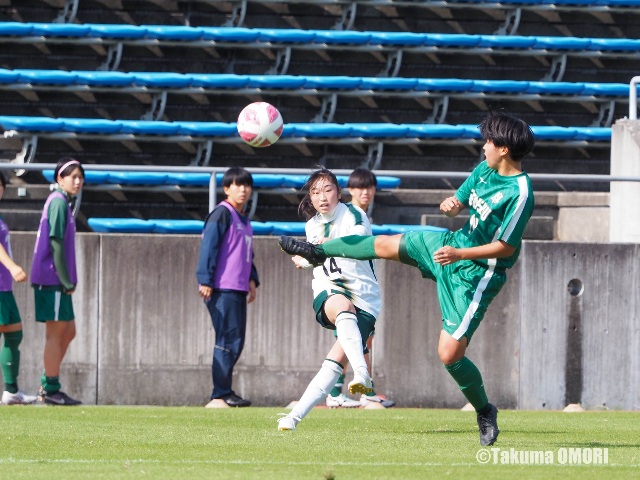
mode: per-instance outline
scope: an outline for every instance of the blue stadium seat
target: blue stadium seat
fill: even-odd
[[[461,138],[466,132],[464,127],[444,124],[418,124],[416,125],[409,125],[409,130],[407,134],[408,137],[425,138]]]
[[[149,121],[145,121],[123,120],[121,132],[125,133],[145,135],[152,135],[156,134],[161,135],[170,135],[178,133],[181,126],[180,122]]]
[[[72,74],[76,75],[76,84],[96,85],[103,86],[128,86],[132,85],[135,79],[134,75],[127,73],[111,71],[71,71]]]
[[[141,26],[146,29],[146,38],[166,40],[199,40],[203,35],[203,28],[180,26],[147,25],[146,25]]]
[[[191,84],[193,87],[212,88],[242,88],[246,87],[249,81],[249,77],[245,75],[219,74],[212,75],[210,74],[191,74],[190,76],[192,80]]]
[[[76,82],[78,76],[73,73],[59,70],[27,70],[17,69],[13,71],[19,74],[19,81],[23,83],[42,84],[72,84]]]
[[[27,23],[15,22],[0,22],[0,36],[27,36],[31,34],[34,28],[32,24]]]
[[[283,186],[284,181],[284,177],[282,175],[268,174],[252,174],[253,181],[254,183],[254,187],[268,187],[272,188],[279,187]]]
[[[202,36],[203,40],[211,40],[221,42],[252,42],[258,39],[260,33],[258,31],[245,28],[217,27],[204,27]]]
[[[542,94],[575,94],[577,95],[583,93],[585,85],[582,83],[556,82],[529,82],[529,86],[525,93]]]
[[[63,131],[81,133],[79,132],[102,133],[118,133],[122,127],[122,122],[101,119],[65,118],[63,121]]]
[[[529,37],[510,35],[502,36],[504,35],[482,35],[479,43],[478,44],[479,47],[496,48],[530,48],[536,43],[535,37]]]
[[[155,219],[151,219],[148,221],[155,224],[154,232],[164,234],[201,234],[204,227],[204,221],[194,220],[177,220]]]
[[[576,127],[574,130],[577,132],[575,138],[577,140],[602,141],[611,141],[611,129],[602,127]]]
[[[8,84],[17,83],[19,80],[20,75],[16,72],[12,70],[2,69],[0,69],[0,83],[4,83]]]
[[[10,117],[4,116],[0,116],[0,123],[4,130],[24,130],[38,132],[58,132],[65,126],[61,120],[44,117],[32,117],[14,116]]]
[[[574,128],[570,128],[551,126],[530,126],[533,132],[537,139],[552,140],[569,140],[573,139],[576,135],[576,131]]]
[[[166,178],[165,184],[170,185],[198,186],[205,186],[209,185],[210,179],[210,173],[168,173]]]
[[[352,130],[351,126],[339,124],[324,123],[322,124],[307,124],[289,123],[284,125],[283,136],[303,136],[313,138],[326,138],[330,137],[335,138],[341,138],[348,137]]]
[[[590,50],[605,51],[636,51],[640,50],[640,40],[618,39],[591,39],[589,47]]]
[[[418,79],[418,83],[414,90],[421,91],[470,91],[474,84],[474,80],[445,79]]]
[[[474,85],[471,91],[480,92],[525,92],[529,87],[529,82],[523,81],[518,81],[504,80],[498,81],[474,80]]]
[[[481,35],[452,34],[425,34],[425,39],[424,46],[449,46],[460,47],[464,46],[469,47],[477,46],[481,40]]]
[[[89,225],[95,232],[106,233],[152,233],[155,229],[155,224],[147,220],[132,219],[90,218],[88,220]]]
[[[108,182],[109,174],[108,172],[96,171],[85,171],[85,184],[103,184]],[[54,181],[54,170],[43,170],[42,173],[46,180],[52,183],[56,182]]]
[[[584,83],[584,88],[581,94],[587,95],[610,96],[623,96],[628,97],[630,88],[630,84],[625,84],[613,83],[609,84],[589,83]]]
[[[381,77],[364,77],[361,82],[360,89],[365,89],[376,90],[380,89],[389,90],[411,90],[415,88],[418,83],[418,78],[403,78],[395,77],[391,78]]]
[[[389,229],[390,235],[392,235],[410,232],[418,232],[422,231],[433,232],[445,232],[450,231],[446,228],[424,225],[410,225],[388,224],[384,224],[381,226]]]
[[[394,124],[366,123],[355,123],[350,125],[352,129],[350,133],[350,137],[360,137],[389,138],[393,137],[394,138],[403,137],[408,133],[409,129],[407,126]]]
[[[203,136],[221,136],[226,137],[238,135],[236,124],[217,122],[173,122],[179,126],[178,132],[180,135]]]
[[[389,235],[393,234],[390,229],[386,226],[382,225],[377,225],[371,224],[372,230],[372,234],[375,235]]]
[[[329,31],[323,30],[311,30],[309,31],[315,34],[314,43],[319,44],[356,44],[360,45],[369,43],[372,34],[365,32],[350,31],[344,30]]]
[[[362,82],[362,78],[358,77],[338,76],[311,76],[305,78],[304,88],[307,89],[355,89],[359,87]]]
[[[465,124],[461,125],[457,125],[462,131],[461,138],[468,138],[481,139],[482,137],[479,130],[477,125],[470,125]]]
[[[311,31],[309,31],[294,29],[262,29],[255,29],[259,34],[258,38],[260,42],[282,43],[309,43],[314,40],[316,34]]]
[[[422,45],[425,41],[425,35],[423,34],[403,32],[371,32],[371,36],[370,43],[374,44],[387,45]]]
[[[247,86],[253,88],[285,88],[289,89],[302,87],[305,83],[305,78],[303,77],[288,75],[269,75],[263,76],[253,75],[249,75],[249,81]]]
[[[305,236],[305,222],[271,222],[264,222],[273,228],[271,232],[272,235],[280,235],[301,236]]]
[[[401,179],[396,177],[382,176],[377,176],[377,189],[391,189],[396,188],[401,184]],[[346,188],[348,183],[349,176],[345,175],[337,175],[336,177],[341,188]],[[304,177],[305,183],[308,177]],[[301,188],[304,184],[304,183],[300,185]]]
[[[134,72],[130,73],[135,77],[134,84],[137,85],[151,87],[189,87],[193,79],[190,76],[176,73],[156,73]]]
[[[267,223],[257,222],[252,221],[251,224],[253,230],[253,234],[256,235],[268,235],[273,231],[274,227],[271,225]]]
[[[161,185],[166,183],[168,175],[166,173],[146,172],[120,172],[114,171],[109,173],[108,182],[114,184],[129,184],[152,185]]]
[[[84,37],[88,35],[90,31],[89,25],[83,25],[68,23],[54,23],[44,24],[32,23],[33,28],[30,35],[43,36],[77,37]]]
[[[146,28],[131,25],[115,24],[91,24],[90,27],[89,36],[103,38],[112,38],[133,39],[146,37],[145,36],[147,32]]]
[[[566,37],[534,37],[536,41],[533,48],[538,49],[563,50],[583,50],[588,48],[591,44],[591,40],[586,38]]]

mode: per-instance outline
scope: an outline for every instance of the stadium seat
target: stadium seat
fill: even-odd
[[[89,226],[96,232],[107,233],[152,233],[156,228],[154,223],[147,220],[131,219],[89,218],[88,221]]]
[[[201,234],[204,226],[204,221],[192,220],[173,220],[151,219],[148,221],[155,224],[154,233],[170,234]]]
[[[150,173],[134,172],[119,172],[115,171],[113,172],[109,172],[108,182],[114,184],[131,184],[154,185],[163,185],[167,180],[168,175],[164,173],[148,172]]]
[[[278,235],[302,236],[306,235],[305,230],[305,222],[265,222],[272,228],[271,235]]]
[[[76,83],[77,77],[74,73],[58,70],[24,70],[18,69],[13,71],[19,74],[19,79],[22,83],[49,84],[62,84],[66,85]]]
[[[182,40],[187,41],[200,39],[204,33],[202,28],[181,26],[149,25],[144,25],[142,26],[146,31],[145,37],[147,38],[169,40]]]
[[[444,228],[425,225],[410,225],[388,224],[383,224],[382,227],[388,229],[391,235],[400,234],[410,232],[426,231],[431,232],[446,232],[450,230]]]
[[[205,88],[242,88],[246,87],[249,81],[249,76],[243,75],[221,74],[217,74],[213,75],[209,74],[190,74],[191,80],[191,86]]]

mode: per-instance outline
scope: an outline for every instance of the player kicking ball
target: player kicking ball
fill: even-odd
[[[296,430],[296,426],[318,402],[327,396],[342,374],[348,362],[352,365],[354,376],[348,387],[351,394],[366,394],[373,391],[373,386],[364,356],[366,349],[366,341],[374,330],[376,319],[380,312],[381,304],[380,292],[375,275],[375,265],[373,261],[357,261],[341,257],[333,258],[326,257],[323,261],[314,263],[312,287],[314,295],[313,305],[317,321],[322,327],[337,331],[337,340],[329,352],[318,373],[311,382],[298,402],[289,414],[278,420],[278,430]],[[341,190],[334,174],[327,169],[319,169],[311,175],[305,186],[310,191],[300,203],[299,210],[308,220],[305,226],[307,239],[314,244],[346,236],[350,238],[366,238],[357,235],[371,235],[371,226],[364,212],[353,205],[341,203]],[[302,257],[295,256],[293,260],[297,268],[308,268],[313,266]]]
[[[506,281],[506,270],[514,265],[520,252],[522,235],[534,208],[534,199],[530,181],[520,164],[523,157],[532,151],[535,141],[532,131],[524,121],[503,113],[494,113],[487,116],[480,125],[480,131],[486,142],[483,148],[486,160],[476,167],[454,196],[445,199],[440,206],[441,212],[450,217],[456,216],[467,206],[470,211],[470,219],[461,230],[454,232],[413,232],[392,236],[348,236],[316,245],[299,241],[291,237],[280,237],[279,244],[287,254],[301,256],[314,265],[322,264],[327,258],[338,257],[360,260],[385,259],[398,261],[419,268],[424,277],[436,281],[438,298],[443,317],[443,326],[438,347],[440,359],[463,393],[476,410],[481,446],[489,446],[495,442],[499,433],[497,422],[497,408],[488,401],[479,369],[464,354],[474,332],[478,327],[489,305]]]

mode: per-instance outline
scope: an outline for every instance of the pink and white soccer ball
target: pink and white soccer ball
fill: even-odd
[[[275,107],[268,103],[264,102],[255,102],[245,107],[240,114],[237,123],[238,132],[243,140],[248,144],[254,147],[266,147],[275,143],[281,136],[283,129],[283,120],[281,114]]]

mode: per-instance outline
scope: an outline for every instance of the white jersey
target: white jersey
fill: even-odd
[[[351,300],[354,305],[378,318],[381,308],[381,296],[375,272],[375,260],[356,260],[339,257],[327,259],[324,264],[314,269],[312,286],[315,298],[325,292],[329,295],[333,293],[341,293]],[[316,244],[323,238],[333,239],[351,235],[372,235],[371,225],[365,213],[359,208],[350,204],[339,203],[335,210],[329,214],[325,215],[318,213],[306,223],[305,228],[308,242]]]

